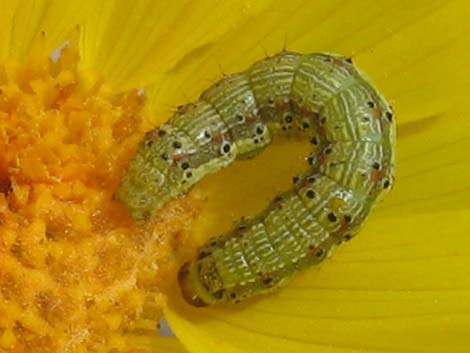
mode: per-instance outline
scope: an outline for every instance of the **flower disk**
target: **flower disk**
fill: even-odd
[[[120,94],[112,94],[104,85],[90,77],[81,76],[76,69],[78,58],[75,47],[67,46],[57,62],[50,61],[47,56],[39,56],[24,64],[9,63],[3,66],[5,74],[0,81],[0,217],[0,350],[14,352],[74,352],[127,347],[122,332],[139,328],[154,334],[155,325],[160,316],[164,298],[159,290],[167,272],[174,266],[172,240],[175,234],[180,234],[189,224],[191,212],[181,203],[175,203],[167,209],[161,220],[144,229],[137,228],[121,205],[113,199],[113,194],[126,163],[145,127],[142,111],[144,100],[135,90]]]

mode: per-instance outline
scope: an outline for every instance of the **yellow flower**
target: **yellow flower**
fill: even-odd
[[[470,50],[468,46],[470,5],[465,1],[331,1],[279,0],[227,1],[206,0],[144,1],[12,1],[2,5],[0,28],[0,59],[5,62],[24,60],[39,41],[48,50],[54,50],[78,30],[80,59],[78,72],[85,88],[96,83],[99,75],[108,85],[99,92],[100,102],[95,110],[113,116],[115,100],[109,100],[108,87],[113,93],[145,88],[147,110],[157,125],[167,119],[175,106],[197,98],[201,91],[224,74],[244,70],[254,61],[285,48],[302,52],[336,52],[351,57],[393,104],[398,123],[397,172],[395,189],[375,211],[360,235],[322,265],[298,276],[285,288],[272,295],[235,307],[193,308],[183,303],[176,287],[168,290],[170,300],[164,308],[165,315],[177,338],[151,338],[147,335],[125,334],[128,344],[116,343],[118,348],[145,348],[157,352],[183,352],[182,343],[188,351],[197,353],[318,352],[326,353],[381,352],[466,352],[470,346],[470,257],[466,255],[470,240],[470,165],[467,158],[470,145]],[[287,186],[294,170],[300,168],[306,145],[280,143],[254,161],[240,163],[204,180],[187,201],[203,200],[200,214],[192,226],[192,236],[199,242],[228,228],[233,220],[261,209],[269,197]],[[0,347],[10,347],[15,332],[29,332],[24,326],[5,329],[0,305]],[[120,326],[120,318],[110,315],[103,322],[111,329]],[[26,313],[21,319],[35,327],[43,327]],[[79,226],[86,228],[87,224],[74,217]],[[119,150],[123,157],[131,148]],[[40,285],[41,276],[31,280]],[[33,258],[33,262],[42,263],[42,258]]]

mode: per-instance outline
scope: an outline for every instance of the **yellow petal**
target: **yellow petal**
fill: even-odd
[[[89,6],[87,1],[83,0],[70,0],[66,1],[58,0],[47,0],[44,11],[38,26],[38,29],[45,32],[46,36],[46,50],[53,50],[57,48],[57,46],[63,44],[65,40],[70,39],[71,33],[76,30],[89,14]]]
[[[132,345],[134,349],[142,349],[146,352],[157,353],[187,353],[187,351],[179,340],[174,337],[161,337],[154,335],[154,336],[150,335],[143,335],[139,336],[133,335],[126,335],[127,339]]]
[[[411,216],[416,214],[469,209],[470,185],[470,168],[468,162],[468,152],[470,148],[470,110],[454,110],[441,114],[433,115],[419,120],[398,125],[397,166],[396,186],[383,204],[376,210],[374,218],[383,218],[385,223],[391,217],[401,217],[405,214]]]
[[[470,31],[470,23],[464,19],[470,14],[470,3],[461,1],[442,3],[431,11],[423,15],[415,22],[391,32],[388,36],[368,50],[362,50],[356,54],[358,63],[370,74],[391,100],[400,118],[401,123],[444,112],[455,106],[464,104],[468,107],[467,99],[470,70],[467,64],[470,59],[470,52],[467,44]],[[408,10],[402,9],[402,13]]]
[[[281,50],[286,36],[289,49],[304,51],[332,51],[350,55],[391,99],[397,114],[398,138],[397,182],[393,191],[375,211],[358,238],[341,247],[330,261],[295,278],[287,287],[272,295],[233,307],[191,308],[182,301],[177,289],[165,313],[173,330],[191,352],[342,352],[465,352],[470,345],[470,337],[465,334],[470,323],[470,259],[466,254],[470,239],[467,235],[470,224],[470,169],[467,156],[470,149],[470,111],[467,97],[470,77],[466,63],[470,57],[466,42],[470,32],[466,19],[470,10],[466,2],[431,1],[395,2],[360,1],[351,3],[323,1],[299,3],[291,1],[273,4],[269,10],[251,18],[201,56],[195,55],[175,71],[167,72],[151,89],[157,121],[169,115],[168,107],[196,98],[199,92],[220,76],[219,64],[228,73],[242,70],[255,60],[264,56],[260,43],[271,53]],[[255,213],[265,205],[270,196],[287,187],[294,171],[300,170],[307,146],[283,141],[253,161],[242,162],[204,180],[193,193],[208,200],[194,229],[194,237],[200,241],[228,229],[237,218]]]
[[[204,53],[223,36],[244,19],[264,8],[265,1],[258,1],[252,4],[247,2],[229,1],[216,2],[208,0],[186,1],[173,1],[170,7],[167,1],[157,1],[146,0],[130,1],[122,0],[118,1],[98,3],[88,18],[84,26],[84,35],[82,41],[82,53],[84,65],[96,69],[116,86],[121,89],[144,86],[150,82],[158,80],[162,73],[178,66],[180,62],[185,62],[187,53]]]
[[[84,16],[85,12],[84,1],[79,1],[41,0],[35,1],[20,0],[16,1],[3,1],[0,5],[0,11],[2,18],[0,22],[0,59],[11,58],[20,60],[24,60],[41,33],[45,33],[45,49],[50,51],[54,49],[66,40],[72,29],[78,25]]]
[[[34,39],[39,31],[39,24],[45,9],[45,1],[32,2],[28,1],[6,1],[1,4],[2,21],[0,21],[0,48],[2,60],[8,57],[12,57],[16,59],[23,58],[32,45]]]

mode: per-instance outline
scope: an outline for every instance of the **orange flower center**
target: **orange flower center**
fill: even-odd
[[[175,237],[181,237],[189,227],[193,216],[183,201],[174,202],[164,210],[161,218],[144,229],[135,224],[124,207],[114,200],[113,196],[127,165],[145,131],[152,127],[144,118],[144,97],[136,90],[116,95],[94,75],[80,71],[77,51],[71,46],[65,46],[58,60],[52,60],[46,55],[32,57],[25,65],[7,61],[0,69],[0,350],[19,352],[86,351],[127,347],[122,333],[137,330],[153,334],[165,300],[161,290],[176,270]]]

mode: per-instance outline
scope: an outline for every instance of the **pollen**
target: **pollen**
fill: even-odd
[[[153,335],[166,298],[161,289],[176,272],[175,238],[184,236],[194,216],[184,201],[175,201],[162,211],[162,216],[147,226],[137,225],[130,217],[128,211],[113,197],[127,164],[147,129],[151,128],[145,113],[145,99],[138,89],[117,94],[97,75],[79,69],[79,57],[75,48],[71,45],[64,47],[57,61],[45,54],[32,57],[23,63],[5,62],[0,67],[0,352],[56,352],[125,351],[131,348],[124,334],[130,332]]]

